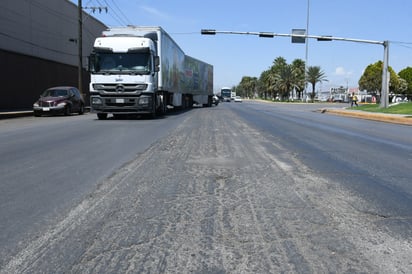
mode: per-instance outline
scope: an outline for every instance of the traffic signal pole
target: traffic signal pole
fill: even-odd
[[[387,108],[389,105],[389,95],[388,97],[389,91],[390,75],[388,67],[389,53],[389,41],[384,41],[383,45],[384,47],[383,72],[382,70],[382,83],[381,94],[380,107],[383,108]]]
[[[228,31],[219,31],[212,29],[202,29],[201,32],[202,35],[228,34],[230,34],[256,35],[260,37],[268,38],[272,38],[276,36],[284,37],[301,38],[309,38],[316,39],[319,41],[330,41],[334,40],[341,41],[353,42],[383,45],[384,47],[383,69],[382,74],[381,99],[380,107],[384,108],[388,108],[389,74],[388,66],[389,60],[389,41],[379,41],[359,39],[337,37],[331,36],[324,36],[301,34],[285,34],[269,32],[250,32]]]

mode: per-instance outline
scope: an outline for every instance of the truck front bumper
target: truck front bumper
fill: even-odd
[[[152,96],[148,95],[142,95],[138,97],[112,97],[92,96],[90,97],[91,107],[91,111],[97,113],[121,113],[126,114],[149,113],[154,113],[153,100]]]

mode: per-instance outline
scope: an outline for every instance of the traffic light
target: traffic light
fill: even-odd
[[[331,37],[333,36],[322,36],[318,38],[317,37],[317,41],[332,41]]]
[[[268,32],[260,32],[259,35],[259,37],[269,38],[273,38],[274,37],[274,33]]]
[[[202,35],[214,35],[216,34],[216,30],[210,29],[202,29],[201,32]]]

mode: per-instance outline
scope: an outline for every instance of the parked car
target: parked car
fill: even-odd
[[[242,102],[242,100],[240,96],[236,96],[234,99],[234,102]]]
[[[58,87],[54,87],[47,89],[41,94],[39,99],[33,104],[33,111],[35,116],[40,116],[43,114],[51,115],[58,114],[70,115],[72,113],[84,114],[85,104],[84,99],[77,88],[69,86],[60,86]]]

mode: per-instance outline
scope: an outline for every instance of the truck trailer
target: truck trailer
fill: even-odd
[[[90,91],[90,97],[91,111],[97,114],[98,119],[106,119],[109,114],[117,115],[128,114],[148,114],[153,116],[165,114],[169,109],[178,108],[188,108],[196,104],[211,107],[213,95],[213,66],[190,56],[186,55],[170,36],[160,27],[127,26],[111,28],[104,30],[101,37],[96,38],[92,53],[89,57],[89,70],[91,74]]]

